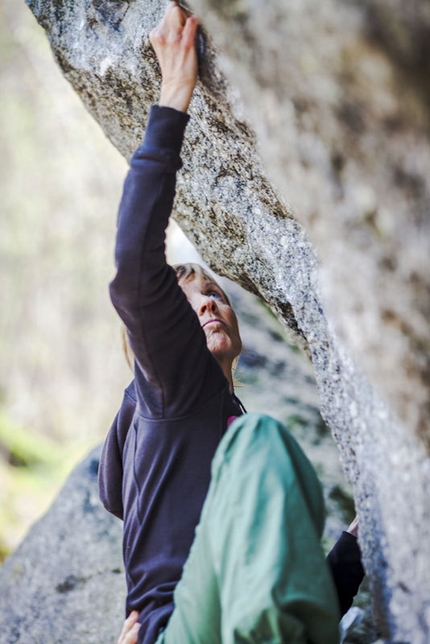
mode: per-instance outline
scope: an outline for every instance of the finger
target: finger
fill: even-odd
[[[168,29],[168,28],[173,26],[177,28],[181,28],[182,24],[176,15],[175,18],[175,12],[180,9],[174,1],[168,3],[163,16],[159,22],[154,28],[151,33],[151,34],[158,32],[162,33]]]
[[[178,0],[172,0],[171,4],[172,4],[179,8],[179,9],[182,13],[184,21],[190,16],[194,13],[188,8],[182,2]]]
[[[181,38],[183,28],[186,18],[181,10],[175,2],[170,2],[166,9],[164,16],[161,20],[151,32],[149,38],[152,45],[158,40],[161,42],[168,40],[177,40]]]
[[[183,35],[182,37],[183,41],[187,43],[194,44],[195,37],[198,26],[198,19],[194,16],[189,16],[186,21],[183,31]]]
[[[165,15],[166,22],[173,27],[180,28],[184,26],[187,16],[183,10],[178,6],[176,2],[171,2]]]
[[[123,643],[120,644],[137,644],[138,638],[138,633],[140,628],[140,624],[136,623],[130,631],[126,636]]]
[[[124,622],[122,630],[120,636],[119,640],[119,644],[120,644],[121,640],[126,634],[135,624],[140,614],[136,611],[132,611]]]

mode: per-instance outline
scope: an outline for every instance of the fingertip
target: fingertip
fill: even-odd
[[[197,17],[193,15],[187,18],[184,29],[185,32],[185,30],[191,34],[195,33],[197,29],[199,22]]]
[[[166,17],[171,11],[175,5],[176,3],[172,1],[167,4],[164,14],[164,17]]]
[[[172,10],[172,14],[176,16],[179,21],[180,25],[183,26],[185,25],[187,19],[187,15],[183,9],[175,2],[173,4]]]

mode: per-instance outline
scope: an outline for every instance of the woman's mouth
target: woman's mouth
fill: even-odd
[[[202,326],[202,328],[203,328],[211,324],[216,323],[220,324],[225,325],[225,323],[224,321],[217,318],[213,318],[211,319],[206,321]]]

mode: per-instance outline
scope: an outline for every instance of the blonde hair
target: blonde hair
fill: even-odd
[[[135,368],[133,366],[135,357],[132,349],[130,343],[128,336],[127,328],[125,324],[122,324],[121,332],[122,344],[123,352],[128,366],[133,373]]]

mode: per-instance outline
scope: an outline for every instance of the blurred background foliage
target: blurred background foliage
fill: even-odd
[[[55,64],[45,35],[22,0],[0,0],[0,188],[1,192],[0,245],[0,559],[19,542],[29,525],[47,508],[65,477],[77,460],[104,437],[119,404],[124,386],[131,375],[123,359],[119,324],[107,298],[107,285],[113,274],[113,247],[117,206],[127,165],[86,111]]]

